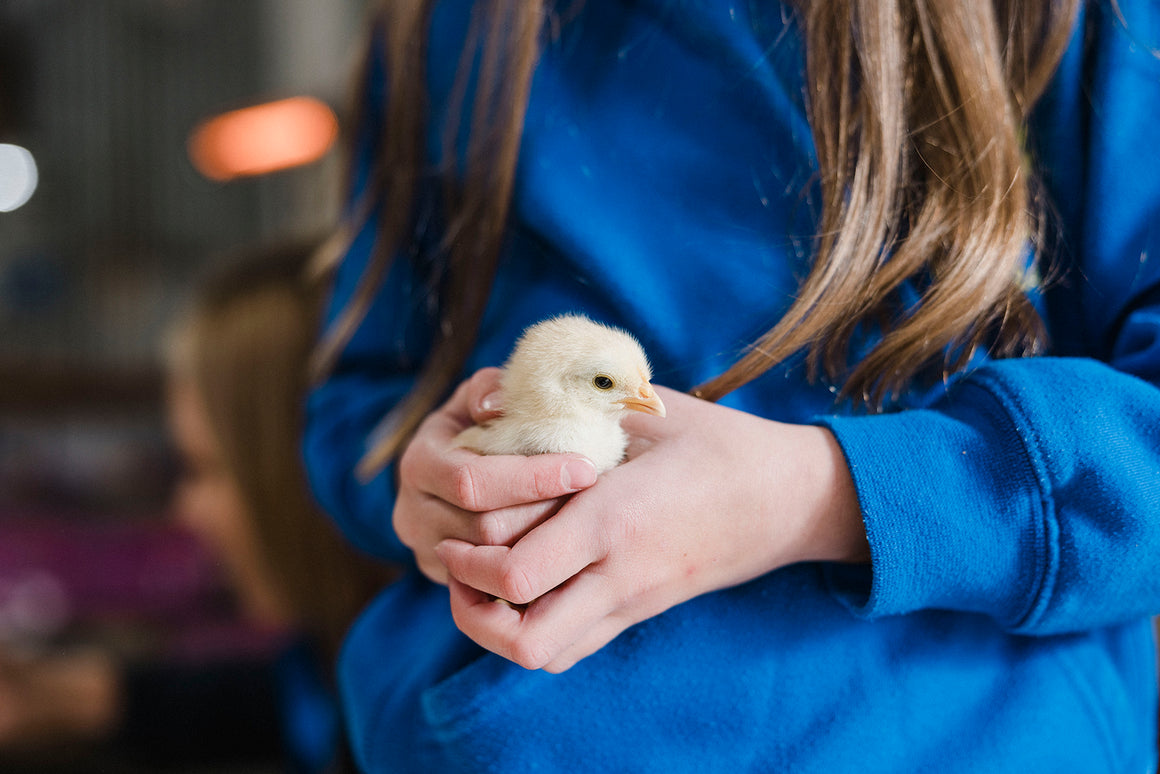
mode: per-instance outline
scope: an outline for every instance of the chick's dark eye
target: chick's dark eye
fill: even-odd
[[[612,379],[604,375],[597,375],[592,382],[597,389],[604,390],[608,390],[614,388],[614,383]]]

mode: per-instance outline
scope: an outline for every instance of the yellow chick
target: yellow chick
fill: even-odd
[[[638,411],[664,418],[666,409],[650,382],[651,370],[641,346],[629,333],[594,322],[583,315],[567,315],[545,320],[526,329],[504,365],[501,380],[503,395],[503,416],[464,430],[455,439],[456,444],[485,455],[503,454],[580,453],[590,458],[599,474],[621,463],[629,440],[619,421],[630,411]]]

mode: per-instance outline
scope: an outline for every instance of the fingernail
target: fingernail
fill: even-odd
[[[479,407],[482,412],[491,412],[501,410],[501,393],[497,391],[487,394],[480,402]]]
[[[594,464],[586,458],[570,459],[561,470],[561,483],[564,488],[575,491],[591,486],[596,482],[597,476]]]

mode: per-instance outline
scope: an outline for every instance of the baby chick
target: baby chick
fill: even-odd
[[[592,460],[599,474],[622,462],[629,437],[620,426],[621,417],[634,410],[664,418],[666,409],[650,383],[651,370],[640,344],[629,333],[594,322],[582,315],[567,315],[545,320],[526,329],[504,366],[501,380],[503,395],[503,416],[462,431],[455,439],[456,444],[486,455],[501,454],[581,453]]]

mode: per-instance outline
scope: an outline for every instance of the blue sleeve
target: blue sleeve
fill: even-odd
[[[405,290],[415,282],[407,260],[397,260],[361,325],[340,356],[334,368],[308,398],[304,456],[313,491],[323,509],[333,517],[348,538],[363,550],[390,561],[407,562],[412,553],[399,542],[392,528],[391,519],[395,498],[394,465],[387,466],[369,481],[362,481],[354,472],[358,462],[373,443],[371,435],[384,416],[409,391],[426,345],[416,306],[426,295]],[[374,225],[369,225],[356,237],[336,276],[328,321],[332,321],[348,302],[365,268],[374,238]]]
[[[1020,634],[1050,634],[1118,623],[1160,611],[1160,576],[1155,567],[1160,551],[1160,389],[1092,360],[1044,358],[995,363],[971,375],[932,408],[876,417],[838,418],[827,421],[845,451],[856,484],[872,553],[870,579],[848,569],[834,569],[830,576],[839,594],[856,612],[872,617],[931,608],[983,613]]]
[[[1047,634],[1088,629],[1160,612],[1160,296],[1160,127],[1155,110],[1160,101],[1160,13],[1154,3],[1120,0],[1126,26],[1103,4],[1092,4],[1032,127],[1034,148],[1059,224],[1053,240],[1061,262],[1047,292],[1047,318],[1059,357],[993,362],[963,377],[929,408],[881,416],[826,419],[844,450],[856,483],[872,553],[870,571],[836,567],[829,573],[835,591],[857,613],[872,617],[931,608],[979,612],[1022,634]]]

